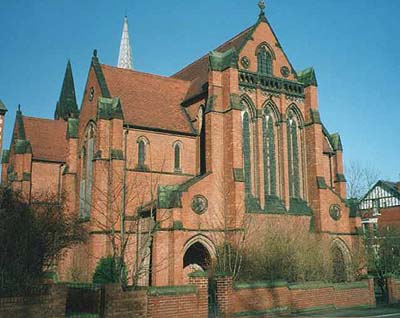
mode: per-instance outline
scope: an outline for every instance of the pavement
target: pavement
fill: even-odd
[[[288,316],[286,317],[319,318],[326,318],[330,317],[343,318],[351,317],[355,318],[359,317],[380,318],[400,318],[400,305],[380,305],[375,308],[370,308],[348,309],[342,309],[334,311],[321,312],[309,313],[297,314]]]

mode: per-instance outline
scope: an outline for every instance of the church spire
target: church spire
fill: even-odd
[[[68,61],[62,86],[60,97],[56,107],[55,116],[54,114],[55,119],[62,119],[66,120],[71,117],[78,113],[78,108],[76,100],[75,90],[73,77],[71,64],[69,60]]]
[[[129,69],[133,69],[133,64],[132,53],[130,45],[128,27],[128,23],[127,18],[125,15],[124,19],[122,35],[120,46],[119,56],[118,61],[118,67],[121,68]]]

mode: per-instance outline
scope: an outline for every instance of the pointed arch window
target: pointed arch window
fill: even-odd
[[[181,164],[181,143],[179,142],[175,142],[173,146],[174,152],[174,171],[176,172],[180,172],[182,171]]]
[[[258,73],[265,75],[273,76],[272,75],[272,59],[271,55],[265,46],[261,46],[258,50],[257,55]]]
[[[136,168],[143,171],[147,171],[148,169],[146,164],[147,160],[147,154],[149,142],[147,138],[143,136],[137,139],[137,166]]]
[[[268,196],[275,195],[277,194],[276,183],[277,183],[276,172],[276,148],[275,121],[273,116],[269,109],[265,109],[262,123],[263,127],[263,150],[264,172],[264,194],[266,201]]]
[[[92,189],[93,175],[93,167],[94,149],[95,127],[92,123],[87,128],[84,136],[84,140],[81,152],[81,171],[80,194],[80,217],[86,219],[90,218],[91,202]]]
[[[288,161],[289,183],[289,193],[290,197],[302,198],[301,197],[302,171],[301,138],[300,139],[301,133],[301,129],[300,120],[291,109],[288,114],[287,129],[288,155]]]
[[[144,140],[139,140],[138,145],[138,166],[143,167],[145,165],[146,153],[146,145]]]
[[[251,157],[250,134],[250,120],[249,115],[247,111],[246,110],[243,114],[242,122],[243,140],[243,150],[244,172],[245,192],[246,196],[251,194]]]

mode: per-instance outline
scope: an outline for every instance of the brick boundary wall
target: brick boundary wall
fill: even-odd
[[[118,284],[110,285],[105,286],[105,318],[115,317],[122,318],[163,318],[167,317],[182,318],[208,318],[208,278],[206,273],[198,272],[189,275],[189,285],[179,286],[171,286],[151,287],[141,290],[123,291]]]
[[[314,311],[318,310],[355,307],[373,307],[376,305],[372,278],[366,279],[362,281],[349,283],[331,284],[320,282],[312,282],[301,284],[289,284],[285,282],[265,282],[243,283],[232,283],[231,277],[226,276],[217,278],[217,296],[220,312],[227,317],[234,317],[280,313],[291,313]],[[399,292],[400,290],[400,280],[399,282]]]
[[[387,276],[386,280],[388,292],[388,300],[389,304],[395,304],[400,303],[400,278],[397,278],[393,276]]]
[[[146,317],[147,313],[147,303],[148,299],[147,294],[147,290],[141,290],[123,291],[119,284],[111,284],[109,285],[105,285],[105,300],[104,317],[106,318],[110,317],[127,318],[139,318]]]
[[[148,307],[147,318],[163,318],[167,317],[182,318],[208,318],[208,278],[206,273],[197,272],[195,273],[189,274],[189,285],[181,286],[151,287],[148,292]]]
[[[44,318],[64,318],[65,314],[67,291],[67,287],[61,283],[56,285],[51,285],[48,294],[39,296],[21,297],[0,298],[0,318],[35,318],[39,317]]]

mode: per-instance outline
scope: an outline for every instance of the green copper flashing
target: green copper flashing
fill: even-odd
[[[9,163],[9,160],[10,150],[4,149],[2,155],[2,163]]]
[[[22,116],[22,112],[19,104],[18,107],[16,114],[16,121],[18,136],[17,138],[21,140],[25,140],[26,138],[26,137],[23,120]]]
[[[327,184],[326,186],[325,178],[321,176],[317,176],[316,179],[317,177],[317,183],[318,189],[327,189]]]
[[[176,221],[173,221],[173,224],[172,229],[175,230],[181,230],[183,229],[183,225],[182,221],[178,220],[174,220]]]
[[[243,169],[241,168],[233,168],[233,174],[235,183],[236,182],[244,182],[244,176]]]
[[[215,71],[223,71],[231,67],[236,68],[238,67],[238,55],[235,48],[231,48],[226,51],[222,53],[215,51],[210,52],[209,57],[209,64],[210,70]]]
[[[346,179],[344,175],[342,174],[337,173],[335,177],[335,182],[346,182]]]
[[[293,198],[290,198],[290,203],[289,214],[296,215],[300,215],[311,216],[313,215],[313,211],[312,210],[307,204],[308,203],[300,198],[291,197]]]
[[[167,185],[165,186],[159,186],[158,189],[158,208],[165,209],[177,208],[181,208],[182,207],[181,196],[181,192],[179,191],[180,187],[179,185]]]
[[[217,97],[218,96],[213,95],[211,96],[209,96],[206,103],[205,113],[207,113],[214,110],[215,101]]]
[[[358,207],[359,203],[360,203],[358,199],[354,198],[351,198],[346,200],[346,206],[350,207],[349,208],[349,217],[354,218],[359,216],[359,212]]]
[[[91,66],[93,67],[94,71],[100,87],[102,96],[110,98],[111,96],[107,86],[103,72],[97,56],[97,50],[94,50],[92,60]]]
[[[330,140],[335,151],[343,151],[343,148],[341,140],[339,133],[335,133],[330,135]]]
[[[311,67],[301,71],[297,72],[297,80],[302,83],[303,83],[305,87],[312,86],[318,86],[316,77],[314,69]]]
[[[3,115],[8,111],[4,103],[0,100],[0,115]]]
[[[123,160],[124,158],[123,151],[120,149],[111,149],[111,159],[119,160]]]
[[[278,196],[274,195],[267,195],[265,199],[265,201],[264,212],[270,214],[285,214],[288,212],[287,211],[283,202]]]
[[[79,120],[76,118],[68,118],[67,125],[67,138],[78,138],[78,128]]]
[[[314,109],[310,109],[311,121],[314,124],[321,124],[320,114],[318,110]]]
[[[76,97],[73,77],[71,64],[69,60],[68,60],[61,91],[59,100],[57,103],[55,112],[54,117],[56,119],[62,119],[66,120],[71,117],[76,117],[79,112],[76,100]]]
[[[103,119],[109,120],[114,119],[123,119],[123,114],[121,105],[119,97],[113,98],[111,98],[99,97],[98,102],[98,108],[97,112],[98,118]]]
[[[14,150],[15,154],[19,154],[32,153],[30,142],[27,140],[16,139],[14,143]]]
[[[230,105],[231,109],[239,110],[243,110],[243,107],[241,101],[241,97],[237,94],[230,94]]]

